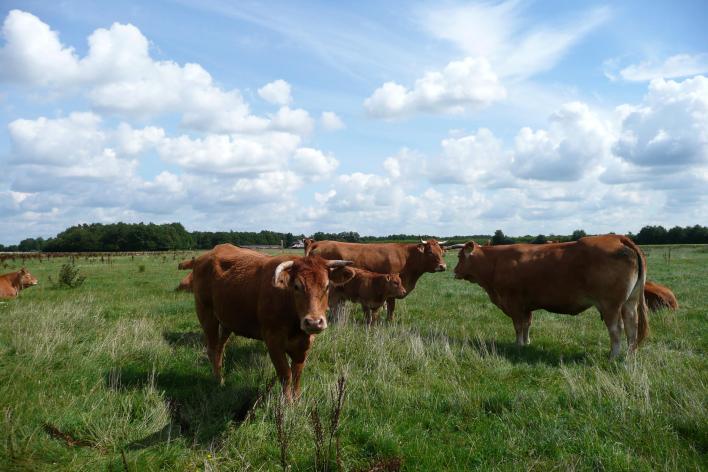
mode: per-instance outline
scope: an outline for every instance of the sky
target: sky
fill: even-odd
[[[356,231],[362,234],[489,234],[498,228],[511,235],[565,233],[581,228],[590,233],[638,231],[643,225],[708,225],[708,5],[705,1],[653,2],[532,1],[440,2],[235,2],[215,0],[134,2],[2,0],[0,14],[0,244],[14,244],[27,237],[50,237],[71,225],[96,222],[181,222],[189,230],[277,231],[310,234],[316,231]]]

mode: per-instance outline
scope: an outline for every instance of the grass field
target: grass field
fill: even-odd
[[[77,289],[51,289],[47,276],[55,278],[63,261],[28,261],[28,267],[41,284],[22,292],[18,299],[0,303],[0,404],[1,408],[0,470],[279,470],[283,459],[295,471],[315,468],[316,444],[311,412],[316,408],[325,430],[319,467],[337,468],[337,458],[345,470],[390,470],[401,464],[404,470],[704,470],[708,469],[708,247],[674,247],[667,263],[665,248],[647,248],[649,278],[672,287],[682,307],[676,312],[661,312],[651,317],[651,335],[637,356],[610,362],[608,334],[595,309],[576,317],[537,312],[531,331],[531,346],[516,348],[512,322],[490,303],[480,288],[452,278],[456,255],[448,254],[449,272],[425,275],[410,296],[397,304],[397,321],[365,328],[359,308],[353,308],[348,323],[334,325],[318,336],[304,373],[302,400],[281,409],[278,387],[265,391],[274,372],[263,343],[232,337],[226,351],[224,387],[211,378],[191,295],[172,291],[182,276],[172,256],[121,257],[108,264],[80,259],[77,263],[87,280]],[[334,440],[330,449],[327,431],[336,383],[344,375],[346,392],[338,428],[339,454]],[[289,446],[281,457],[282,438]]]

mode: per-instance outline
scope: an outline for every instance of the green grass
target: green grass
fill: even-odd
[[[542,312],[535,314],[530,347],[515,347],[512,322],[491,304],[479,287],[452,279],[452,272],[425,275],[410,296],[397,304],[397,321],[366,328],[359,308],[353,308],[347,324],[335,325],[317,337],[303,378],[303,399],[284,410],[284,430],[290,441],[286,459],[293,470],[312,470],[316,456],[310,410],[318,407],[323,423],[328,424],[333,390],[340,374],[346,377],[346,396],[340,424],[341,462],[346,470],[368,470],[379,461],[401,459],[406,470],[699,470],[708,468],[708,362],[708,250],[704,247],[674,247],[668,264],[662,247],[647,248],[650,279],[670,285],[682,306],[677,312],[661,312],[651,317],[651,335],[636,357],[610,362],[608,334],[595,309],[574,318]],[[26,263],[41,285],[23,291],[18,299],[0,304],[0,470],[255,470],[281,469],[275,414],[279,400],[278,388],[261,395],[275,373],[262,343],[233,337],[227,347],[223,388],[211,378],[191,295],[172,291],[185,273],[176,270],[177,256],[114,257],[111,265],[80,259],[76,262],[87,281],[77,289],[52,289],[47,276],[55,278],[63,260]],[[449,254],[447,263],[453,268],[456,255]]]

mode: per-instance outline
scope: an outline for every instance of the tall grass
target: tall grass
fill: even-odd
[[[596,310],[572,317],[541,312],[534,315],[531,346],[517,348],[511,321],[493,306],[477,286],[453,280],[451,272],[425,275],[411,295],[397,304],[397,321],[367,327],[359,307],[348,306],[349,315],[317,337],[304,373],[302,400],[292,405],[282,404],[267,351],[260,342],[232,337],[226,349],[224,387],[212,380],[190,294],[173,292],[183,274],[157,256],[113,257],[110,265],[77,257],[76,265],[87,280],[75,290],[50,290],[46,281],[66,260],[30,261],[28,267],[41,283],[22,292],[19,298],[0,305],[0,470],[166,470],[356,470],[465,470],[469,469],[526,470],[699,470],[708,468],[707,362],[708,338],[708,253],[699,247],[673,247],[670,260],[661,249],[648,249],[649,278],[671,286],[682,307],[676,312],[663,311],[651,317],[652,335],[636,356],[608,361],[609,338]],[[332,428],[333,408],[338,405],[336,428]],[[343,376],[341,402],[337,386]],[[284,454],[282,438],[288,436]]]

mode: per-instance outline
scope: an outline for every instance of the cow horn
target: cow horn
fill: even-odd
[[[351,265],[353,264],[353,261],[343,260],[328,260],[326,264],[328,268],[341,267]]]
[[[464,243],[461,243],[452,245],[446,247],[446,249],[460,249],[464,247],[465,245]]]
[[[294,261],[290,260],[292,261],[286,261],[281,263],[276,267],[273,278],[274,283],[278,281],[279,276],[282,271],[287,269],[291,267],[294,263]]]
[[[427,244],[427,241],[422,239],[422,237],[420,240],[422,244]]]
[[[447,243],[447,240],[443,241],[438,241],[438,244],[442,246],[446,243]]]

